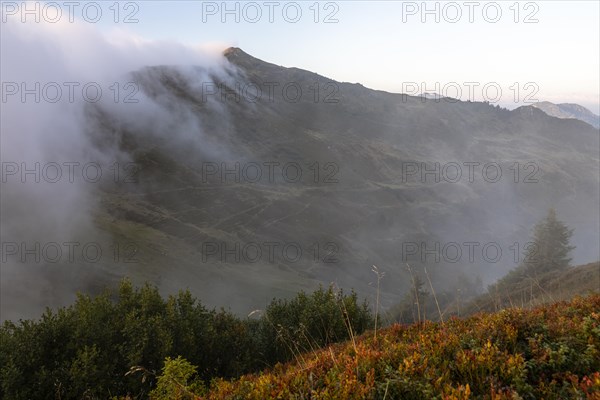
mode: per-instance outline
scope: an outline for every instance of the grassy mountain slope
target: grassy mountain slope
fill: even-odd
[[[583,296],[594,293],[600,293],[600,263],[596,262],[570,268],[563,271],[551,271],[534,278],[523,276],[520,280],[509,285],[500,283],[490,285],[486,294],[480,296],[463,306],[464,315],[478,311],[492,312],[504,308],[514,306],[522,307],[567,300],[579,295]]]
[[[406,260],[418,271],[426,265],[434,285],[449,290],[458,285],[458,271],[491,282],[515,266],[509,246],[528,241],[529,228],[553,205],[567,225],[574,229],[574,263],[598,260],[598,132],[582,121],[552,118],[536,108],[524,107],[511,111],[483,103],[438,101],[367,89],[363,85],[337,82],[309,71],[278,66],[257,59],[236,48],[224,53],[229,76],[197,68],[182,73],[177,67],[154,66],[133,72],[132,77],[148,101],[111,108],[100,104],[88,106],[89,132],[99,149],[117,147],[124,161],[137,165],[136,183],[121,182],[98,186],[99,208],[95,210],[97,226],[106,239],[107,253],[113,241],[121,245],[121,259],[115,263],[111,258],[73,270],[73,265],[44,264],[20,269],[2,298],[27,298],[23,303],[13,304],[7,318],[19,318],[29,302],[54,306],[70,304],[77,290],[87,291],[114,284],[127,275],[136,283],[155,282],[166,295],[187,286],[208,305],[230,307],[241,315],[263,306],[273,297],[290,297],[300,289],[310,290],[322,283],[356,288],[361,297],[373,296],[371,264],[387,274],[380,288],[383,308],[401,301],[411,281],[403,267]],[[273,181],[265,178],[258,182],[222,180],[218,174],[204,180],[203,169],[208,162],[228,166],[270,163],[297,163],[303,170],[300,182],[286,182],[279,168]],[[474,261],[470,261],[465,247],[458,263],[419,254],[407,256],[402,244],[423,242],[427,248],[474,241],[481,243]],[[435,168],[435,164],[456,163],[462,166],[462,178],[456,182],[403,176],[407,163],[428,163],[427,168]],[[218,94],[204,96],[202,83],[222,84],[225,91],[256,84],[264,95],[255,101]],[[494,241],[503,249],[502,259],[490,263],[481,256],[482,245]],[[497,163],[503,172],[499,182],[487,182],[481,173],[485,163]],[[245,260],[240,249],[252,243],[261,245],[262,257],[256,262]],[[239,248],[240,261],[233,256],[208,255],[206,244],[216,244],[223,250]],[[301,88],[303,95],[294,102],[281,91],[287,83]],[[303,255],[296,261],[293,247],[284,258],[284,245],[300,246]],[[29,296],[31,282],[47,282],[36,296]],[[470,183],[468,168],[462,163],[480,163]],[[265,242],[279,245],[271,261]],[[272,98],[267,95],[267,82],[277,85]],[[152,113],[139,111],[150,102]],[[515,162],[520,172],[515,183]]]
[[[265,89],[265,82],[298,84],[304,94],[296,103],[285,99],[281,89],[252,103],[243,99],[224,101],[218,94],[203,102],[202,95],[165,66],[137,72],[141,87],[151,94],[163,89],[171,102],[193,110],[202,126],[203,146],[178,148],[170,137],[125,130],[108,117],[100,124],[123,135],[126,150],[140,167],[139,185],[129,188],[120,187],[105,193],[107,231],[118,235],[133,226],[147,255],[131,272],[160,283],[162,288],[175,288],[183,281],[199,289],[210,303],[228,305],[243,312],[260,306],[274,293],[283,296],[333,280],[343,287],[354,287],[363,295],[372,294],[370,264],[375,264],[389,273],[382,289],[384,303],[397,301],[408,281],[399,264],[403,242],[426,241],[428,247],[452,241],[498,242],[506,249],[516,240],[526,241],[529,227],[550,204],[556,206],[568,225],[575,228],[575,242],[592,241],[595,235],[594,217],[581,219],[582,211],[592,215],[597,193],[596,149],[599,137],[589,126],[578,121],[554,119],[535,109],[509,111],[481,103],[423,101],[419,98],[370,90],[360,85],[336,82],[311,72],[277,66],[257,59],[235,48],[224,54],[236,71],[232,82],[215,76],[214,80],[229,87],[252,84]],[[303,167],[303,180],[292,185],[280,177],[273,182],[202,181],[202,169],[205,162],[228,163],[296,162]],[[465,177],[457,183],[424,181],[416,177],[403,181],[403,169],[406,162],[499,162],[505,177],[494,185],[477,176],[472,184]],[[272,263],[264,257],[255,263],[212,257],[203,263],[203,245],[211,241],[230,246],[271,242],[300,244],[304,255],[293,263],[279,255]],[[465,264],[411,260],[419,267],[427,264],[436,284],[444,283]],[[501,276],[510,265],[510,256],[493,265],[480,258],[465,268],[489,279]],[[538,166],[537,183],[523,183],[524,169],[515,184],[510,165],[532,161]],[[313,163],[319,162],[320,178],[313,182]],[[335,102],[324,102],[333,84]],[[314,99],[315,85],[321,88],[319,102]],[[334,182],[324,181],[330,172]],[[224,291],[236,295],[220,296]]]

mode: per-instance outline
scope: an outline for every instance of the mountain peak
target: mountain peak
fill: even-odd
[[[249,56],[248,54],[244,52],[241,48],[237,47],[230,47],[223,51],[223,55],[226,57],[232,57]]]
[[[228,59],[228,61],[239,66],[243,66],[247,67],[254,66],[262,64],[269,64],[247,53],[238,47],[230,47],[223,51],[223,55]]]

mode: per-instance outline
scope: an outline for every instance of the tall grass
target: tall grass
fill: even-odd
[[[419,297],[418,289],[414,275],[412,270],[409,264],[407,262],[406,265],[411,276],[412,286],[415,294],[416,304],[417,304],[418,322],[420,325],[421,321],[421,307]]]
[[[435,290],[433,286],[429,275],[426,268],[424,268],[424,271],[430,286],[436,305],[441,323],[444,324],[443,314],[442,313],[440,307]]]
[[[385,276],[385,272],[380,272],[377,266],[373,265],[372,266],[372,271],[376,274],[377,278],[377,285],[376,302],[376,306],[374,326],[374,339],[376,342],[377,338],[377,334],[379,315],[380,293],[380,283],[381,279]]]

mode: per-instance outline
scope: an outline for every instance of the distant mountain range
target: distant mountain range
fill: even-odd
[[[545,101],[530,105],[543,111],[547,114],[554,117],[566,119],[572,118],[573,119],[578,119],[587,123],[598,129],[600,126],[600,117],[581,105],[569,103],[554,104],[550,102]]]
[[[119,181],[97,187],[101,208],[95,211],[96,227],[122,247],[121,262],[89,264],[76,269],[56,264],[20,269],[2,295],[15,299],[12,312],[27,302],[53,306],[53,296],[81,278],[80,290],[96,290],[125,276],[157,283],[165,293],[188,287],[208,305],[227,306],[243,314],[263,306],[274,297],[283,297],[333,282],[342,288],[355,288],[361,297],[374,295],[372,264],[387,274],[381,283],[382,308],[400,301],[411,284],[406,262],[416,270],[426,267],[437,290],[454,290],[479,275],[486,284],[515,267],[534,225],[553,206],[566,224],[574,230],[574,263],[598,260],[599,134],[592,126],[579,120],[554,118],[532,106],[509,110],[478,102],[444,102],[368,89],[362,85],[340,82],[297,68],[286,68],[260,60],[235,47],[224,52],[225,73],[197,67],[150,66],[131,74],[153,111],[140,114],[135,105],[109,106],[90,104],[87,111],[88,130],[100,150],[117,146],[120,154],[137,166],[136,182]],[[51,281],[52,291],[40,292],[37,300],[27,288],[26,281]]]
[[[581,105],[569,103],[556,104],[546,101],[533,104],[531,106],[539,109],[551,116],[564,119],[578,119],[587,123],[596,128],[600,128],[600,117]],[[418,96],[428,100],[432,100],[439,101],[443,99],[448,99],[452,101],[457,101],[456,99],[450,98],[434,92],[425,92],[418,95]]]

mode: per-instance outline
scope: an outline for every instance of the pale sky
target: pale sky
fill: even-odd
[[[256,57],[280,65],[304,68],[339,81],[358,82],[371,88],[395,92],[414,92],[414,84],[423,85],[427,92],[439,91],[453,98],[459,89],[465,101],[470,95],[468,82],[472,82],[474,100],[482,100],[484,85],[492,86],[486,99],[494,99],[496,82],[503,90],[498,104],[511,108],[520,105],[528,94],[532,100],[580,103],[598,114],[600,105],[600,12],[599,1],[467,1],[445,2],[428,1],[426,8],[439,11],[423,16],[423,2],[391,1],[344,1],[330,2],[300,1],[295,3],[286,1],[227,2],[226,6],[235,12],[223,15],[223,2],[181,1],[148,1],[120,2],[119,23],[114,23],[111,2],[103,3],[103,17],[97,25],[102,30],[122,29],[150,40],[173,40],[189,44],[210,44],[221,47],[236,46]],[[131,12],[138,22],[125,24],[122,19]],[[302,11],[297,23],[288,22],[296,17],[296,3]],[[328,14],[332,23],[323,23]],[[80,17],[81,10],[74,15]]]

